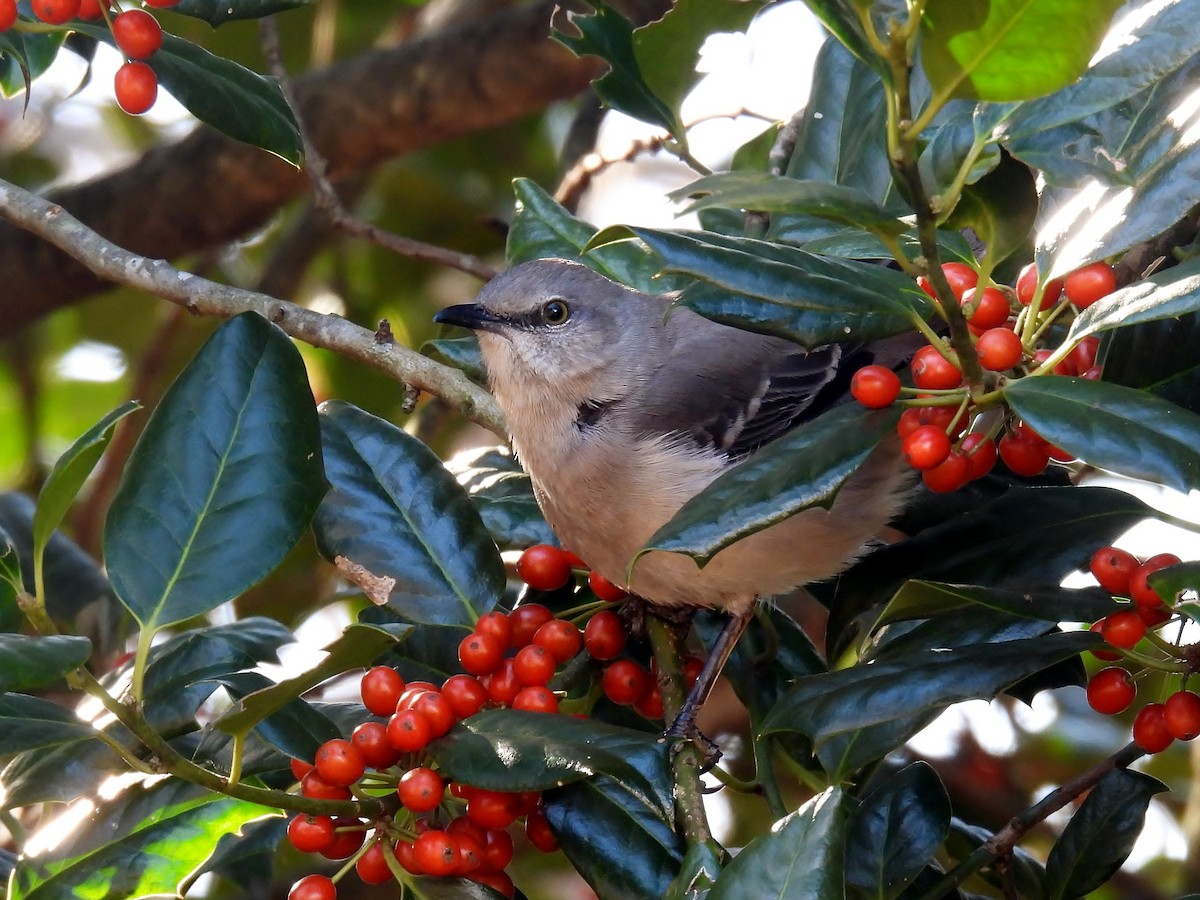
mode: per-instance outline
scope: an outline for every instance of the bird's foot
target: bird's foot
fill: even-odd
[[[672,763],[688,742],[696,747],[700,755],[700,772],[705,773],[712,769],[723,755],[716,743],[700,731],[695,722],[694,717],[685,717],[680,715],[664,734],[664,739],[669,742]]]

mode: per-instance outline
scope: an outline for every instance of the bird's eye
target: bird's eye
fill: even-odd
[[[545,303],[541,309],[541,315],[544,322],[549,325],[560,325],[566,322],[570,316],[570,309],[566,302],[559,299],[554,299]]]

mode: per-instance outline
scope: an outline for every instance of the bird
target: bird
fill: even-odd
[[[894,442],[886,439],[845,483],[829,508],[809,508],[721,549],[702,569],[687,555],[652,550],[630,565],[654,533],[718,476],[782,435],[848,397],[848,380],[857,367],[874,360],[869,347],[832,343],[809,350],[785,338],[751,332],[710,320],[674,302],[675,294],[649,294],[618,283],[574,260],[538,259],[513,266],[484,285],[473,302],[443,308],[434,319],[476,332],[489,387],[505,417],[515,455],[528,475],[543,516],[561,543],[614,583],[661,609],[716,608],[730,617],[668,735],[696,737],[694,718],[758,603],[841,572],[861,556],[903,506],[913,479]]]

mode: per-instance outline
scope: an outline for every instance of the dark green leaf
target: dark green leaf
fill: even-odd
[[[163,701],[193,683],[254,668],[258,663],[274,661],[279,648],[295,640],[293,633],[276,621],[263,617],[249,617],[229,624],[192,629],[173,636],[152,649],[145,677],[145,697],[148,704]]]
[[[828,30],[837,38],[836,42],[831,40],[826,43],[836,43],[840,53],[873,68],[886,79],[891,80],[891,71],[886,61],[875,52],[867,36],[867,29],[871,23],[864,23],[858,12],[865,4],[851,0],[806,0],[806,5],[817,15]],[[891,3],[880,3],[880,7],[893,7],[886,12],[898,12]],[[815,70],[819,73],[822,67],[819,59]],[[845,50],[853,54],[852,58]]]
[[[704,177],[672,192],[667,196],[677,203],[691,197],[699,197],[683,209],[685,213],[720,207],[756,211],[810,215],[891,235],[902,234],[910,226],[888,212],[859,188],[819,181],[803,180],[769,174],[768,172],[725,172]]]
[[[326,468],[332,489],[319,507],[313,525],[320,553],[333,562],[340,557],[379,579],[394,579],[387,604],[410,622],[473,625],[480,614],[492,608],[502,595],[506,579],[499,553],[466,493],[440,461],[422,442],[389,423],[341,401],[324,402],[320,409]]]
[[[0,692],[21,691],[52,685],[68,672],[81,667],[88,659],[92,650],[90,641],[84,637],[65,635],[36,637],[13,634],[0,634]]]
[[[657,735],[563,715],[506,710],[488,710],[467,719],[430,747],[431,756],[453,780],[493,790],[520,791],[545,789],[601,774],[611,776],[642,804],[668,819],[672,808],[667,765],[668,747]]]
[[[158,894],[174,895],[179,884],[209,857],[220,836],[239,831],[245,824],[278,811],[224,796],[171,778],[148,788],[132,788],[110,802],[100,804],[80,828],[50,853],[21,860],[10,884],[9,900],[54,900],[84,897],[142,897]]]
[[[683,127],[669,105],[653,91],[644,78],[634,49],[632,24],[619,13],[602,3],[593,14],[570,15],[569,23],[576,31],[572,35],[560,29],[553,32],[553,37],[579,56],[595,55],[609,64],[610,71],[593,83],[593,89],[606,105],[632,117],[664,129],[682,139]]]
[[[673,518],[657,531],[634,559],[634,566],[642,554],[654,550],[685,553],[703,564],[727,545],[813,506],[829,507],[843,483],[860,467],[878,443],[893,431],[899,413],[896,409],[868,411],[852,403],[837,407],[811,422],[795,428],[723,474],[685,504]]]
[[[1144,392],[1103,382],[1059,376],[1016,379],[1004,388],[1005,398],[1026,424],[1051,444],[1095,466],[1135,478],[1161,483],[1184,492],[1200,485],[1200,416]]]
[[[722,868],[722,859],[728,855],[714,840],[689,846],[682,862],[679,872],[667,891],[661,900],[703,900],[711,889]]]
[[[1028,167],[1006,155],[993,169],[973,184],[964,187],[958,203],[945,225],[959,229],[971,228],[986,247],[989,259],[996,265],[1028,246],[1030,232],[1038,210],[1038,194],[1033,173]]]
[[[646,803],[639,790],[628,781],[602,774],[545,792],[544,802],[547,819],[566,857],[600,897],[609,900],[634,897],[657,898],[664,895],[679,871],[684,851],[682,838],[674,831],[670,808]],[[670,791],[665,766],[661,770],[660,791]]]
[[[935,651],[1031,638],[1059,631],[1050,623],[977,606],[958,611],[953,615],[939,615],[919,622],[907,621],[891,623],[872,635],[872,641],[864,650],[861,659],[897,661],[915,654],[918,658],[926,659],[929,651]]]
[[[217,679],[235,701],[234,710],[243,711],[248,707],[242,705],[249,696],[258,701],[253,717],[257,719],[252,726],[256,734],[271,746],[288,757],[308,760],[312,760],[321,744],[329,740],[347,736],[336,724],[310,704],[295,696],[283,703],[274,689],[278,686],[259,672],[244,672],[224,676]],[[218,720],[214,725],[229,734],[238,734],[238,729],[228,727],[224,721]],[[362,721],[362,713],[358,711],[357,720]]]
[[[658,293],[679,287],[678,279],[657,278],[660,268],[656,255],[638,242],[628,241],[612,244],[585,252],[596,231],[594,227],[574,217],[539,186],[528,179],[517,179],[514,183],[517,204],[516,213],[508,234],[507,259],[510,264],[543,258],[563,258],[576,260],[621,283],[649,293]]]
[[[60,744],[96,740],[96,732],[91,726],[83,722],[70,710],[44,699],[17,694],[9,693],[0,696],[0,757],[7,758],[16,753],[40,749]]]
[[[28,108],[29,98],[28,89],[32,81],[45,72],[57,57],[59,50],[67,36],[67,31],[57,30],[45,33],[29,33],[10,29],[0,35],[0,96],[11,97],[26,91],[25,107]]]
[[[35,571],[41,569],[42,555],[53,532],[58,528],[80,489],[109,443],[117,423],[127,415],[140,407],[138,403],[129,401],[106,415],[100,421],[81,436],[59,457],[40,491],[32,524],[33,550]]]
[[[1018,845],[1007,859],[1004,874],[998,873],[994,867],[985,868],[981,874],[990,883],[1002,889],[1007,885],[1015,886],[1018,896],[1024,900],[1045,900],[1045,870],[1041,863]],[[952,859],[963,859],[991,838],[993,834],[985,828],[967,823],[960,819],[952,818],[949,835],[946,842],[946,850]]]
[[[281,330],[255,313],[245,313],[225,323],[217,330],[167,392],[136,445],[107,519],[104,544],[108,571],[118,595],[144,627],[151,630],[207,612],[258,582],[281,561],[303,534],[326,487],[322,473],[319,428],[305,369],[298,352]]]
[[[313,687],[330,678],[354,668],[368,665],[380,656],[412,627],[407,625],[389,626],[372,626],[353,624],[348,626],[340,637],[326,648],[327,656],[314,668],[297,676],[256,690],[240,699],[214,723],[216,727],[230,734],[244,734],[268,716],[282,709]]]
[[[1191,350],[1200,344],[1200,313],[1189,313],[1180,317],[1136,324],[1108,332],[1102,343],[1104,381],[1148,391],[1164,399],[1200,415],[1200,358]]]
[[[485,379],[485,371],[478,342],[474,334],[466,337],[456,338],[440,338],[429,341],[421,347],[423,353],[447,364],[463,370],[468,377],[481,384]]]
[[[464,878],[420,876],[414,879],[414,894],[421,900],[504,900],[504,895],[485,885]],[[517,893],[518,900],[523,900],[524,895]]]
[[[488,531],[499,546],[506,549],[521,548],[540,543],[557,543],[537,504],[529,477],[506,448],[498,447],[486,448],[460,453],[445,463],[466,490],[479,512]]]
[[[917,762],[888,777],[868,795],[850,817],[846,843],[846,881],[873,898],[888,900],[895,897],[922,872],[927,862],[945,839],[951,819],[950,799],[938,775],[927,763]]]
[[[1025,591],[976,585],[947,584],[915,579],[905,583],[894,596],[880,615],[875,627],[893,621],[925,618],[980,607],[1046,622],[1093,622],[1116,610],[1117,606],[1107,592],[1100,588],[1068,589],[1057,586],[1033,586]]]
[[[113,749],[92,736],[81,734],[72,739],[63,731],[56,731],[48,745],[37,740],[37,731],[30,743],[38,746],[19,753],[9,761],[0,774],[3,791],[0,795],[0,808],[11,809],[49,802],[72,803],[82,796],[92,796],[97,786],[97,772],[126,772],[126,764]],[[123,736],[111,727],[108,734],[119,740]]]
[[[1200,562],[1194,561],[1189,561],[1167,567],[1154,572],[1148,579],[1149,584],[1165,600],[1173,603],[1180,594],[1185,591],[1200,592]]]
[[[816,750],[816,757],[830,781],[839,783],[858,779],[864,768],[881,760],[931,723],[941,710],[931,710],[835,735],[822,743]],[[786,734],[779,734],[781,738],[790,736]]]
[[[1082,897],[1105,883],[1127,858],[1142,828],[1148,804],[1154,795],[1168,789],[1163,783],[1142,773],[1118,769],[1105,775],[1088,794],[1049,853],[1046,866],[1048,896],[1054,900]]]
[[[212,854],[205,863],[181,884],[180,893],[187,897],[190,888],[201,875],[210,872],[241,885],[248,885],[255,882],[266,883],[271,877],[277,852],[286,834],[287,819],[280,817],[273,817],[246,825],[239,834],[227,834],[221,838]]]
[[[783,900],[839,900],[844,896],[843,877],[844,838],[848,813],[848,802],[840,788],[831,787],[773,825],[770,832],[753,839],[727,866],[708,895],[708,900],[743,900],[750,897]]]
[[[996,129],[1015,105],[1005,104],[977,104],[965,101],[950,101],[927,134],[926,144],[919,158],[919,171],[931,194],[941,194],[953,187],[963,175],[962,168],[968,166],[964,184],[973,184],[993,170],[1001,161],[1000,149],[994,142]]]
[[[1023,100],[1041,96],[1071,83],[1084,72],[1121,0],[1058,0],[1054,3],[1039,3],[1032,0],[991,0],[987,3],[965,3],[960,0],[928,0],[921,22],[921,61],[939,100],[954,97],[999,101]]]
[[[440,683],[450,676],[462,672],[458,656],[459,644],[473,630],[463,625],[405,625],[409,630],[406,637],[377,660],[376,664],[392,665],[406,681],[421,680]],[[403,624],[403,620],[388,608],[371,606],[362,610],[359,615],[360,624],[390,627]]]
[[[317,0],[181,0],[176,6],[172,7],[172,11],[204,20],[215,28],[228,21],[260,18],[291,9],[314,4]]]

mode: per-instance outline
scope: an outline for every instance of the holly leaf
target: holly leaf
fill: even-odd
[[[174,12],[203,20],[215,28],[229,21],[261,18],[292,9],[315,4],[318,0],[182,0],[170,9]]]

